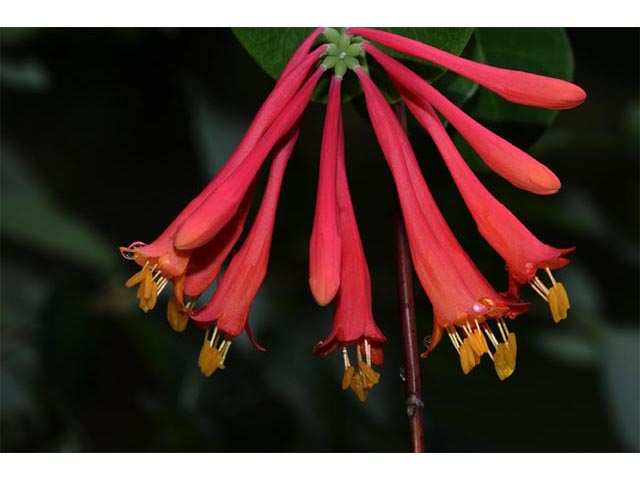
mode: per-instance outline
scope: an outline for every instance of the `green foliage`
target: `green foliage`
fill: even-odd
[[[234,28],[233,31],[245,49],[266,72],[276,79],[297,47],[313,30],[312,28],[252,28]],[[432,45],[457,55],[463,51],[473,32],[473,28],[429,28],[403,27],[401,28],[382,28],[385,30]],[[402,60],[424,78],[432,82],[441,76],[445,70],[423,61],[388,49],[382,48],[397,59]],[[378,66],[369,64],[363,66],[370,68],[370,73],[390,101],[394,102],[398,101],[399,97]],[[343,101],[347,101],[360,94],[361,90],[359,84],[353,75],[346,75],[343,90]],[[314,100],[325,101],[328,80],[324,77],[320,82],[314,95]]]

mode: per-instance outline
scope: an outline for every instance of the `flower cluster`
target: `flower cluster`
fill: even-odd
[[[300,130],[300,119],[322,74],[332,72],[320,156],[318,189],[309,253],[309,286],[318,305],[334,304],[334,323],[326,339],[318,343],[313,352],[324,356],[340,347],[344,362],[343,389],[352,389],[362,402],[380,378],[372,366],[383,364],[382,344],[387,340],[373,319],[370,276],[349,191],[345,163],[341,95],[342,78],[351,69],[361,83],[371,123],[395,181],[416,275],[434,307],[434,329],[425,357],[439,342],[445,331],[457,351],[464,374],[474,368],[485,353],[490,357],[501,380],[510,376],[516,367],[516,336],[505,323],[526,311],[529,305],[520,300],[520,287],[527,284],[548,303],[555,323],[566,317],[570,305],[566,291],[550,272],[569,263],[563,256],[573,249],[558,249],[542,243],[516,217],[486,189],[461,157],[436,112],[445,117],[476,151],[489,168],[515,186],[536,194],[552,194],[560,188],[560,181],[546,166],[473,120],[418,75],[374,45],[377,44],[436,64],[470,79],[514,103],[552,109],[573,108],[585,100],[585,91],[568,82],[534,74],[492,67],[467,60],[407,38],[376,29],[352,28],[342,32],[318,27],[296,50],[229,161],[206,187],[151,244],[135,242],[120,252],[142,268],[126,282],[126,287],[138,286],[137,297],[143,312],[153,309],[161,292],[171,282],[174,290],[168,302],[167,317],[172,329],[182,332],[190,319],[205,332],[198,366],[206,377],[223,368],[233,339],[245,330],[255,347],[262,350],[252,337],[248,321],[251,305],[265,277],[282,179]],[[508,264],[509,291],[499,294],[477,268],[455,238],[431,194],[405,132],[388,102],[370,77],[361,60],[368,55],[384,69],[405,104],[436,144],[482,236]],[[257,175],[270,152],[272,160],[260,206],[242,244],[237,247],[247,221]],[[211,298],[202,303],[199,298],[214,282],[217,286]],[[551,284],[538,277],[538,271],[545,271]],[[350,357],[349,348],[355,349],[355,361]]]

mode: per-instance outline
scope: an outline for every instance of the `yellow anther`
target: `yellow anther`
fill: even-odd
[[[380,374],[374,371],[370,366],[363,362],[364,361],[359,360],[358,364],[359,368],[359,372],[362,377],[362,382],[364,387],[368,390],[370,389],[379,382]]]
[[[224,363],[231,344],[230,340],[224,340],[218,345],[220,339],[217,328],[214,331],[210,340],[207,338],[209,331],[206,331],[202,348],[200,353],[198,362],[201,373],[207,377],[211,376],[216,370],[225,368]]]
[[[363,403],[366,399],[368,394],[368,389],[365,389],[360,375],[353,375],[351,379],[351,383],[350,385],[351,389],[355,392],[359,400]]]
[[[354,367],[350,366],[345,369],[345,370],[342,382],[342,389],[344,390],[348,389],[351,385],[352,379],[354,375],[355,370]]]
[[[548,299],[549,305],[553,318],[554,322],[558,323],[561,320],[567,318],[567,311],[570,307],[568,296],[562,283],[558,282],[549,289]]]
[[[167,319],[173,330],[177,332],[183,332],[186,328],[189,318],[187,313],[189,303],[186,307],[181,304],[175,296],[170,296],[167,307]]]
[[[346,345],[342,345],[342,352],[345,370],[342,381],[342,389],[345,390],[351,388],[362,402],[365,401],[371,388],[379,382],[380,374],[372,369],[370,362],[371,360],[371,352],[369,342],[365,340],[363,343],[364,347],[364,359],[359,343],[356,347],[357,368],[351,365]]]
[[[565,319],[567,316],[567,312],[570,308],[570,302],[566,290],[561,282],[557,282],[551,289],[556,291],[557,303],[558,308],[560,316],[560,319]]]
[[[479,356],[476,355],[471,346],[470,338],[466,338],[460,347],[459,351],[460,357],[460,361],[461,367],[464,373],[467,374],[479,363]]]
[[[507,348],[510,354],[513,358],[513,363],[515,369],[515,365],[517,353],[517,345],[515,333],[510,333],[508,337],[507,346]]]
[[[126,287],[129,288],[136,285],[144,280],[146,272],[146,268],[143,268],[143,269],[139,271],[131,277],[129,278],[125,284]]]
[[[202,347],[199,357],[198,363],[200,368],[201,373],[207,377],[211,376],[218,368],[225,368],[221,361],[222,356],[221,351],[216,348],[212,347],[206,341]]]
[[[498,346],[494,355],[494,363],[495,369],[501,381],[504,380],[510,376],[514,372],[516,363],[516,349],[511,347],[511,344],[500,343]],[[513,344],[515,347],[515,334],[510,334],[513,335]]]
[[[480,357],[488,351],[488,345],[484,336],[478,327],[472,334],[468,336],[469,343],[475,354]]]
[[[508,366],[508,361],[506,357],[506,350],[504,344],[499,344],[494,354],[494,366],[500,380],[503,380],[509,377],[513,372]]]

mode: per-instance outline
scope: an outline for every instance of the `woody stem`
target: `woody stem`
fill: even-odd
[[[418,345],[416,331],[413,291],[412,268],[405,227],[402,219],[402,215],[398,201],[396,201],[395,230],[396,256],[398,287],[399,309],[404,346],[406,386],[406,409],[409,423],[411,447],[412,452],[417,453],[424,451],[423,434],[423,406],[420,375]],[[407,131],[406,114],[406,106],[402,101],[394,105],[395,112],[405,132]]]

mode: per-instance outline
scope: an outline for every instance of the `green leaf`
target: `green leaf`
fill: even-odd
[[[233,28],[234,33],[246,50],[267,73],[276,79],[298,46],[313,30],[312,28],[252,28]],[[473,32],[473,28],[429,28],[403,27],[401,28],[381,28],[385,30],[417,40],[458,55],[463,51]],[[427,62],[383,48],[394,57],[401,60],[425,79],[432,83],[446,71]],[[399,98],[383,71],[374,61],[370,62],[364,61],[363,66],[369,69],[371,76],[391,102],[397,102]],[[347,101],[360,94],[361,89],[356,77],[348,73],[344,78],[342,100]],[[313,99],[317,101],[325,101],[328,87],[328,79],[323,76],[316,89]],[[317,43],[323,42],[322,36]]]
[[[276,79],[284,68],[289,59],[303,40],[312,33],[313,28],[303,27],[269,28],[248,27],[244,28],[233,28],[232,30],[242,45],[252,57],[272,78]]]
[[[111,246],[89,226],[66,211],[56,206],[45,189],[12,152],[7,148],[3,153],[2,175],[3,179],[0,224],[2,235],[42,252],[66,259],[71,262],[99,269],[106,272],[113,271],[119,255],[116,246]]]
[[[572,50],[564,28],[479,28],[475,30],[474,36],[486,64],[499,67],[530,72],[547,76],[568,80],[572,80],[574,67]],[[529,107],[510,103],[487,89],[481,88],[465,109],[471,116],[482,124],[521,148],[527,149],[539,138],[554,121],[557,111]],[[456,144],[464,156],[474,167],[486,168],[477,155],[460,136],[456,135]]]

